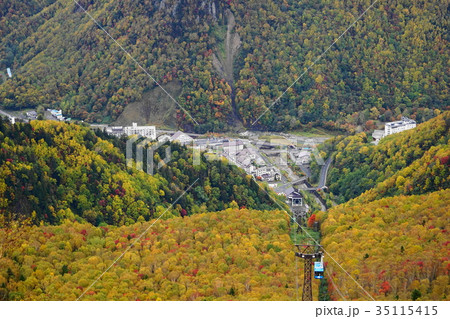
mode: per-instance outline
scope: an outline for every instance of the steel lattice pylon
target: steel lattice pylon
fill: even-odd
[[[313,301],[312,294],[312,265],[314,259],[318,259],[322,257],[322,252],[315,252],[321,247],[318,245],[296,245],[300,252],[296,252],[295,255],[297,257],[304,258],[304,281],[302,297],[302,301]]]
[[[312,258],[304,258],[304,283],[302,297],[302,301],[312,301],[312,284],[311,280],[312,270]]]

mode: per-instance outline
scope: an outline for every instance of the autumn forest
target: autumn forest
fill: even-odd
[[[301,301],[305,264],[294,253],[312,243],[323,251],[323,278],[312,278],[313,301],[450,301],[450,145],[448,0],[395,0],[391,1],[343,0],[300,1],[296,0],[121,0],[45,0],[23,1],[9,0],[0,2],[0,301],[105,301]],[[185,138],[221,140],[219,149],[235,140],[247,146],[265,142],[266,152],[246,153],[244,160],[255,165],[252,170],[208,148],[194,147],[172,137],[185,131]],[[137,137],[148,142],[139,163],[136,144],[128,148],[129,136],[110,133],[131,118],[140,125],[154,125],[160,141]],[[404,117],[414,120],[413,128],[376,138],[373,131]],[[263,179],[263,168],[278,168],[269,153],[289,154],[273,180]],[[301,208],[289,207],[289,193],[301,198]],[[49,108],[61,109],[66,119],[51,119]],[[307,152],[310,162],[295,162],[295,156]],[[285,138],[285,144],[268,143],[272,136]],[[304,148],[293,142],[314,140]],[[36,109],[36,117],[25,113]],[[262,164],[255,164],[258,155]]]
[[[309,68],[319,55],[370,5],[371,1],[315,1],[209,0],[200,2],[192,0],[140,1],[100,1],[80,0],[79,2],[155,80],[164,86],[173,82],[181,82],[182,92],[175,99],[198,123],[178,107],[175,115],[178,127],[201,132],[230,130],[238,122],[253,129],[292,130],[318,126],[351,132],[358,126],[372,126],[374,121],[388,121],[405,114],[422,123],[434,116],[434,110],[443,110],[449,105],[448,66],[447,7],[445,1],[399,0],[378,3],[313,67]],[[142,101],[144,94],[155,89],[155,83],[72,1],[45,0],[26,5],[17,1],[8,1],[0,3],[0,69],[11,68],[15,73],[14,77],[0,85],[0,106],[11,110],[34,107],[59,107],[71,117],[97,123],[112,123],[133,101]],[[240,45],[233,59],[231,75],[224,76],[213,62],[215,56],[223,60],[230,54],[224,45],[228,22],[228,11],[232,14],[236,24],[233,31],[238,35]],[[257,122],[253,122],[303,73],[302,78]]]
[[[205,160],[198,166],[191,166],[192,150],[172,143],[174,160],[151,176],[124,164],[123,141],[82,126],[51,121],[33,121],[29,124],[11,124],[3,120],[1,124],[1,240],[0,295],[3,300],[74,300],[81,295],[88,300],[296,300],[302,268],[294,265],[294,244],[298,227],[289,217],[281,198],[268,188],[264,189],[241,170],[225,161]],[[449,291],[448,229],[449,183],[449,111],[413,129],[391,137],[376,146],[367,142],[364,135],[335,138],[322,145],[322,149],[336,157],[330,176],[330,191],[324,194],[329,200],[343,203],[328,210],[311,212],[305,231],[314,234],[314,220],[320,224],[321,245],[379,300],[447,300]],[[365,300],[365,296],[350,278],[346,276],[332,259],[325,257],[328,281],[314,283],[314,288],[322,290],[321,300]],[[89,284],[122,254],[123,258],[93,288]],[[357,185],[361,183],[358,193],[343,193],[338,185]],[[199,180],[176,205],[169,205],[200,175]],[[334,177],[352,175],[352,184]],[[336,173],[345,160],[346,174]],[[389,155],[388,149],[397,148],[396,157]],[[154,153],[155,164],[163,153]],[[355,253],[346,254],[349,244]],[[427,152],[417,145],[427,145]],[[361,158],[349,156],[356,153],[361,154]]]

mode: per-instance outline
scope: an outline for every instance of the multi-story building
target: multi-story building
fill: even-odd
[[[129,136],[133,135],[137,135],[148,138],[154,140],[156,139],[156,130],[155,126],[138,126],[137,123],[132,123],[132,126],[116,126],[106,127],[105,131],[109,134],[115,136],[120,137],[124,135]]]
[[[137,135],[155,140],[156,138],[156,130],[155,126],[138,126],[137,123],[132,123],[132,126],[130,126],[124,127],[124,133],[128,136],[133,135]]]
[[[263,166],[265,167],[260,167],[255,170],[255,176],[261,178],[261,180],[268,181],[276,181],[281,180],[281,174],[278,168],[277,168],[273,166]]]
[[[125,135],[124,130],[125,129],[121,126],[115,126],[113,127],[108,127],[104,130],[109,134],[118,137]]]
[[[385,132],[384,136],[386,136],[397,133],[414,128],[416,127],[416,123],[414,120],[404,117],[399,121],[385,123]]]

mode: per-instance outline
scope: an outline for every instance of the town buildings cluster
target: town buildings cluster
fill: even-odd
[[[162,131],[158,134],[155,126],[140,126],[133,122],[131,126],[94,126],[102,129],[109,134],[119,137],[136,135],[158,141],[159,143],[172,142],[178,143],[200,151],[206,151],[217,156],[225,158],[234,164],[244,169],[247,174],[252,175],[256,178],[263,181],[272,182],[281,180],[281,173],[279,169],[266,161],[257,149],[248,140],[240,139],[216,138],[193,138],[194,134],[189,134],[179,131],[172,134]]]

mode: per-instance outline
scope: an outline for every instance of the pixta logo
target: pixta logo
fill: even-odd
[[[144,150],[146,153],[146,172],[150,175],[154,175],[154,159],[155,151],[159,149],[159,148],[166,143],[157,142],[148,138],[142,139],[137,136],[132,136],[127,140],[126,147],[126,162],[128,167],[132,168],[135,163],[135,168],[140,171],[144,171]],[[164,166],[171,161],[171,147],[169,143],[165,149],[165,157],[159,160],[157,164],[157,169],[160,169]],[[137,159],[133,160],[133,146],[136,145],[136,158]]]

